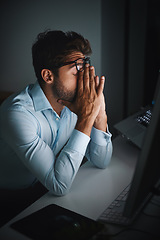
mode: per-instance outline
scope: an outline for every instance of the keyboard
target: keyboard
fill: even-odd
[[[152,117],[152,113],[151,110],[147,110],[146,112],[136,117],[136,121],[146,127],[148,126]]]
[[[132,221],[132,219],[128,218],[124,216],[123,217],[123,212],[125,204],[128,194],[130,187],[131,184],[129,184],[118,196],[105,210],[100,216],[98,219],[100,221],[108,223],[123,225],[129,225]]]

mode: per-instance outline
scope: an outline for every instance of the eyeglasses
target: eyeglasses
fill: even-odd
[[[76,66],[77,71],[79,71],[80,72],[84,70],[85,66],[85,64],[89,63],[88,64],[90,65],[90,58],[88,57],[84,58],[80,58],[73,61],[66,62],[58,65],[56,67],[60,68],[60,67],[72,64],[76,64],[73,66]]]

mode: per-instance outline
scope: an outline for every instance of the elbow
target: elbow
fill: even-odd
[[[108,166],[110,162],[110,159],[106,158],[108,159],[104,159],[104,161],[96,167],[100,168],[98,169],[106,169]]]
[[[111,161],[112,154],[113,150],[112,142],[110,142],[107,147],[107,150],[105,154],[101,154],[104,156],[102,160],[101,158],[101,161],[96,162],[98,163],[97,166],[98,168],[103,169],[107,168]]]
[[[70,190],[70,186],[63,185],[59,184],[58,185],[54,184],[52,185],[52,189],[50,189],[50,192],[55,196],[62,197],[68,194]]]
[[[111,141],[108,146],[106,156],[104,161],[103,168],[104,169],[110,164],[112,156],[113,150],[113,146]]]
[[[109,163],[105,164],[102,164],[97,167],[100,169],[106,169],[108,167]]]
[[[53,194],[53,195],[58,197],[62,197],[68,194],[69,192],[68,188],[67,190],[56,190],[52,189],[51,191],[50,189],[51,194]]]
[[[46,188],[47,187],[51,194],[52,194],[56,196],[60,196],[58,197],[64,196],[68,194],[72,185],[73,179],[74,181],[74,177],[72,174],[70,177],[69,172],[66,171],[66,169],[61,169],[63,170],[56,169],[56,170],[51,172],[46,179],[45,184]]]
[[[68,194],[69,191],[58,191],[52,190],[52,194],[55,196],[60,197],[62,197]]]

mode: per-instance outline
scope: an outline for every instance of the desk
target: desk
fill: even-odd
[[[91,163],[87,162],[83,165],[81,167],[78,172],[68,195],[61,197],[56,197],[48,193],[47,193],[19,214],[0,229],[0,239],[9,240],[27,240],[28,238],[24,236],[10,228],[10,224],[40,209],[48,205],[53,203],[95,220],[96,220],[103,211],[118,195],[130,182],[132,178],[135,167],[136,162],[139,154],[139,150],[124,139],[120,137],[118,137],[113,140],[113,154],[110,165],[105,169],[99,169],[93,166]]]

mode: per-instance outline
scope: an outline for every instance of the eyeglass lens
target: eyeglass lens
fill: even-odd
[[[84,58],[86,59],[80,59],[76,60],[76,66],[78,71],[83,71],[85,66],[85,64],[89,63],[90,65],[90,59],[88,58]]]

